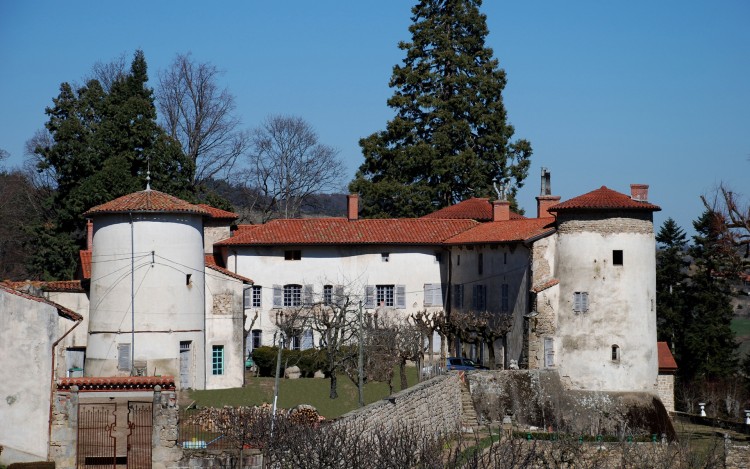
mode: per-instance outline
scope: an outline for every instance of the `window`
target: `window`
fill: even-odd
[[[251,339],[252,349],[254,349],[258,348],[262,346],[262,330],[256,329],[251,331]]]
[[[484,285],[473,285],[473,292],[472,305],[474,310],[478,312],[484,311],[486,308],[486,289]]]
[[[503,255],[503,263],[506,264],[507,264],[507,252],[504,252]]]
[[[303,333],[302,339],[301,350],[307,350],[313,348],[314,344],[314,338],[312,329],[306,329]]]
[[[573,297],[573,308],[574,312],[587,312],[589,308],[588,292],[574,292]]]
[[[224,375],[224,345],[214,345],[212,348],[212,375]]]
[[[324,285],[323,290],[323,301],[324,305],[331,305],[333,302],[333,286],[331,285]]]
[[[385,253],[381,253],[381,261],[384,262],[389,262],[390,258],[390,253],[384,252]]]
[[[261,307],[261,301],[262,287],[257,285],[253,285],[252,287],[249,287],[244,290],[243,304],[245,309],[253,308],[257,308]]]
[[[301,250],[286,250],[284,256],[285,254],[285,260],[301,260]]]
[[[405,285],[367,285],[365,291],[365,308],[374,308],[382,306],[389,307],[395,307],[401,309],[406,308],[406,292]]]
[[[459,266],[460,266],[461,259],[461,255],[459,254],[458,253],[457,258],[456,265]]]
[[[623,265],[623,251],[621,250],[613,250],[612,253],[612,259],[613,265]]]
[[[483,274],[483,253],[478,253],[478,274],[481,275]]]
[[[611,360],[614,361],[619,361],[620,359],[620,349],[618,345],[612,345],[611,350]]]
[[[544,367],[554,367],[554,343],[553,338],[547,336],[544,340],[544,361],[545,359]]]
[[[453,297],[453,306],[457,308],[462,308],[464,301],[464,284],[459,284],[454,286]]]
[[[121,343],[117,345],[118,357],[118,370],[123,371],[127,371],[131,370],[131,343]]]
[[[508,312],[509,310],[509,285],[507,284],[502,284],[501,287],[501,311],[504,312]]]
[[[424,284],[424,306],[443,306],[443,284]]]
[[[376,304],[379,306],[394,307],[394,285],[376,285]]]
[[[435,251],[435,262],[438,263],[442,263],[442,254],[443,253]]]
[[[293,350],[300,350],[301,348],[301,331],[297,330],[295,330],[292,335],[290,339],[290,343],[291,347],[289,347]]]
[[[302,285],[296,285],[292,284],[290,285],[284,285],[283,290],[283,307],[297,307],[302,305]]]

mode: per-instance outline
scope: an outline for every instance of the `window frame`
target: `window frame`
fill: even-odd
[[[333,304],[333,285],[324,285],[323,288],[323,304],[327,306]]]
[[[254,329],[252,330],[251,331],[251,349],[254,350],[262,346],[262,330],[260,329]]]
[[[212,354],[211,358],[212,362],[212,376],[219,376],[224,375],[225,367],[224,345],[212,345]]]
[[[303,286],[299,284],[284,284],[282,290],[282,307],[301,307],[303,304]]]
[[[392,284],[383,284],[379,285],[375,285],[375,304],[379,307],[395,307],[396,301],[396,286]]]
[[[587,291],[574,291],[573,294],[573,311],[577,313],[585,313],[589,311],[589,295]]]
[[[612,253],[612,265],[615,266],[623,266],[624,264],[624,255],[623,250],[613,250]]]

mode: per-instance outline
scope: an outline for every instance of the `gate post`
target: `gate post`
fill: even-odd
[[[178,409],[176,403],[176,396],[174,391],[168,390],[163,392],[161,386],[154,386],[152,413],[153,411],[152,456],[152,469],[164,469],[175,466],[175,463],[181,460],[183,455],[182,448],[177,444],[178,434]]]

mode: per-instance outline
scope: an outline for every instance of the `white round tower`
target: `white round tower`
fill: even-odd
[[[111,376],[135,374],[180,376],[181,372],[190,376],[188,382],[194,387],[202,387],[205,371],[201,364],[204,353],[204,297],[205,293],[202,218],[207,213],[204,209],[163,193],[149,189],[124,196],[89,210],[85,215],[94,220],[91,274],[89,332],[85,369],[86,376]]]
[[[556,276],[559,280],[559,305],[557,317],[557,364],[560,375],[572,388],[589,390],[655,392],[658,370],[656,315],[655,244],[653,226],[653,212],[661,209],[647,202],[647,185],[633,185],[631,197],[604,187],[549,208],[557,214],[558,230],[556,256]]]

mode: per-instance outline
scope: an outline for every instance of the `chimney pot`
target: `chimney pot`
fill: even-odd
[[[503,200],[495,200],[493,203],[493,221],[506,221],[510,220],[510,202]]]
[[[648,202],[648,193],[649,185],[645,184],[631,184],[631,199],[638,201],[644,202]]]
[[[358,194],[348,194],[347,197],[347,217],[349,221],[353,221],[358,219]]]

